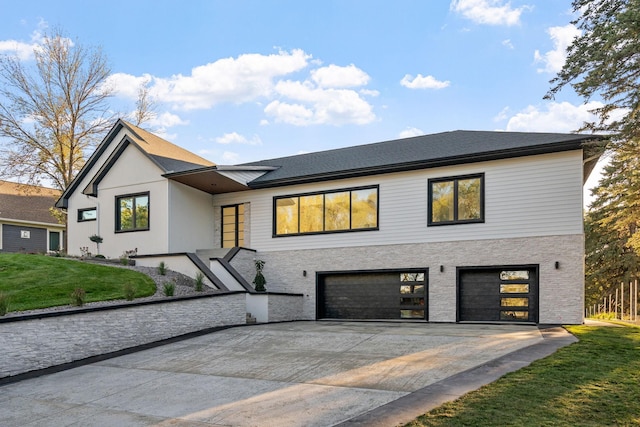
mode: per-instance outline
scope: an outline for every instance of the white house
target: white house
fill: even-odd
[[[199,270],[205,272],[209,285],[224,291],[244,291],[253,296],[254,259],[264,260],[268,291],[302,295],[302,318],[421,320],[435,322],[527,322],[549,324],[583,323],[584,243],[582,201],[583,185],[604,147],[602,137],[573,134],[455,131],[230,166],[216,165],[124,121],[118,121],[56,205],[68,210],[68,253],[90,245],[89,235],[102,235],[101,253],[112,258],[137,247],[139,265],[154,265],[165,259],[169,266],[192,276]]]

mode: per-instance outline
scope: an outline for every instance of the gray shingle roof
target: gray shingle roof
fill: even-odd
[[[266,174],[250,183],[251,187],[256,188],[372,174],[489,160],[578,149],[588,140],[602,140],[601,136],[573,134],[476,131],[459,131],[454,131],[376,143],[248,163],[245,165],[278,166],[279,168]]]
[[[58,224],[58,220],[50,213],[49,209],[53,207],[60,194],[60,191],[48,188],[15,183],[6,181],[0,181],[0,218],[23,221],[43,223]]]

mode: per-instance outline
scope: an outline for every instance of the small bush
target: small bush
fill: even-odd
[[[100,254],[96,254],[94,257],[94,258],[105,259],[107,258],[105,256]]]
[[[169,297],[174,295],[175,289],[175,284],[170,282],[165,282],[164,285],[164,292],[165,296]]]
[[[6,315],[9,310],[9,298],[8,294],[0,293],[0,316],[2,316]]]
[[[266,290],[265,286],[267,282],[262,272],[266,261],[260,260],[255,260],[254,262],[256,270],[256,275],[253,282],[255,291],[260,292],[265,292]]]
[[[126,283],[123,290],[124,296],[127,301],[131,301],[134,300],[136,291],[135,287],[130,283]]]
[[[166,275],[167,267],[167,266],[164,261],[161,261],[158,266],[158,273],[163,276]]]
[[[84,289],[80,288],[76,288],[70,295],[71,299],[71,305],[81,307],[84,305],[85,301],[86,294]]]
[[[126,257],[119,257],[121,265],[127,266],[128,264],[129,266],[129,259]]]
[[[204,274],[201,272],[197,272],[195,279],[195,289],[197,292],[201,292],[203,291],[204,283]]]

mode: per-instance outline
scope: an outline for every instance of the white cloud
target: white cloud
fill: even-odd
[[[424,135],[424,131],[420,129],[413,127],[408,127],[399,133],[399,138],[406,138]]]
[[[380,92],[376,90],[364,89],[362,89],[358,91],[361,95],[375,97],[379,96]]]
[[[226,151],[222,153],[222,159],[224,163],[229,164],[234,164],[238,163],[240,156],[238,153]]]
[[[422,74],[418,74],[415,78],[407,73],[399,83],[403,86],[412,89],[440,89],[448,87],[451,83],[448,81],[440,81],[430,75],[426,76],[422,76]]]
[[[211,108],[215,104],[226,102],[240,103],[253,101],[261,97],[266,97],[272,94],[275,79],[287,75],[305,68],[308,64],[309,56],[300,49],[271,55],[251,54],[240,55],[236,58],[224,58],[211,63],[193,68],[190,76],[175,75],[167,79],[159,78],[155,79],[152,93],[161,101],[171,103],[177,108],[188,110]]]
[[[275,86],[275,91],[284,98],[288,98],[291,102],[287,100],[275,100],[268,104],[264,110],[267,115],[273,117],[275,121],[300,126],[316,124],[330,124],[334,125],[349,124],[366,124],[372,122],[375,118],[371,105],[359,95],[356,91],[344,89],[324,89],[315,87],[310,81],[301,82],[295,81],[281,81]]]
[[[547,31],[553,43],[554,49],[542,54],[537,49],[534,54],[534,61],[537,63],[541,63],[545,66],[536,70],[539,72],[557,73],[561,70],[566,60],[567,55],[566,51],[568,47],[576,37],[580,36],[581,31],[572,24],[560,27],[550,27]]]
[[[509,119],[505,130],[510,131],[535,132],[550,132],[567,133],[576,131],[582,126],[584,122],[594,120],[594,115],[589,111],[600,107],[604,104],[596,101],[593,101],[586,104],[574,105],[568,102],[552,102],[547,104],[545,108],[530,105],[522,111],[517,113]]]
[[[48,27],[48,23],[41,19],[38,23],[37,27],[31,34],[30,42],[24,42],[16,40],[0,40],[0,54],[4,54],[13,55],[22,61],[33,59],[35,50],[38,50],[44,41],[44,32]],[[64,39],[71,46],[73,46],[73,42],[69,39]]]
[[[241,135],[236,132],[227,133],[222,136],[215,139],[217,143],[224,144],[237,144],[258,145],[262,145],[262,141],[258,135],[254,135],[251,139],[247,139],[245,136]]]
[[[508,48],[509,49],[513,50],[515,48],[513,44],[510,39],[506,39],[502,41],[502,45]]]
[[[109,75],[105,82],[105,86],[106,86],[113,90],[115,95],[134,100],[138,98],[138,92],[141,86],[147,82],[151,83],[153,81],[153,77],[148,74],[144,74],[138,77],[124,73],[117,73]]]
[[[453,0],[450,5],[451,10],[478,24],[497,25],[502,25],[511,26],[520,24],[520,17],[523,11],[532,9],[530,6],[524,6],[512,8],[510,1],[500,0]]]
[[[361,86],[367,85],[370,79],[369,75],[352,64],[348,66],[343,67],[332,64],[331,65],[311,71],[311,79],[316,83],[318,87],[325,88],[341,88]]]
[[[22,42],[15,40],[2,40],[0,43],[0,54],[4,54],[15,55],[19,59],[23,61],[29,59],[33,57],[34,49],[37,46],[34,44],[30,44]]]
[[[375,119],[372,106],[364,97],[379,95],[377,91],[361,87],[369,83],[370,77],[354,65],[344,66],[331,65],[311,70],[306,80],[281,80],[284,76],[301,71],[310,65],[317,64],[310,56],[299,49],[271,55],[247,54],[232,58],[225,58],[203,66],[195,67],[190,76],[175,75],[169,78],[163,78],[147,75],[137,76],[121,73],[112,75],[108,82],[120,96],[136,100],[139,86],[148,81],[149,94],[159,103],[170,103],[174,108],[183,110],[208,109],[219,103],[253,103],[260,104],[266,100],[267,104],[264,110],[267,117],[260,120],[260,125],[268,125],[272,119],[276,122],[302,126],[317,124],[367,124]],[[358,86],[360,90],[350,89]]]
[[[510,106],[509,108],[508,106],[504,108],[492,119],[496,122],[502,121],[508,118],[508,116],[510,112]]]

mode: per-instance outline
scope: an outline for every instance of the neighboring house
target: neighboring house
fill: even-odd
[[[65,228],[50,211],[54,206],[61,193],[60,191],[48,188],[23,184],[0,180],[0,251],[5,252],[44,253],[51,251],[58,251],[63,249],[63,235]]]
[[[184,270],[184,255],[200,268],[208,262],[207,278],[217,289],[252,291],[253,259],[264,260],[268,291],[302,294],[302,318],[399,319],[442,322],[473,321],[488,322],[579,323],[583,322],[584,244],[582,200],[583,184],[604,148],[602,137],[573,134],[455,131],[230,166],[216,165],[126,122],[118,121],[56,205],[69,211],[69,253],[88,245],[90,234],[103,236],[102,253],[112,258],[137,247],[138,263],[151,265],[161,259]]]

